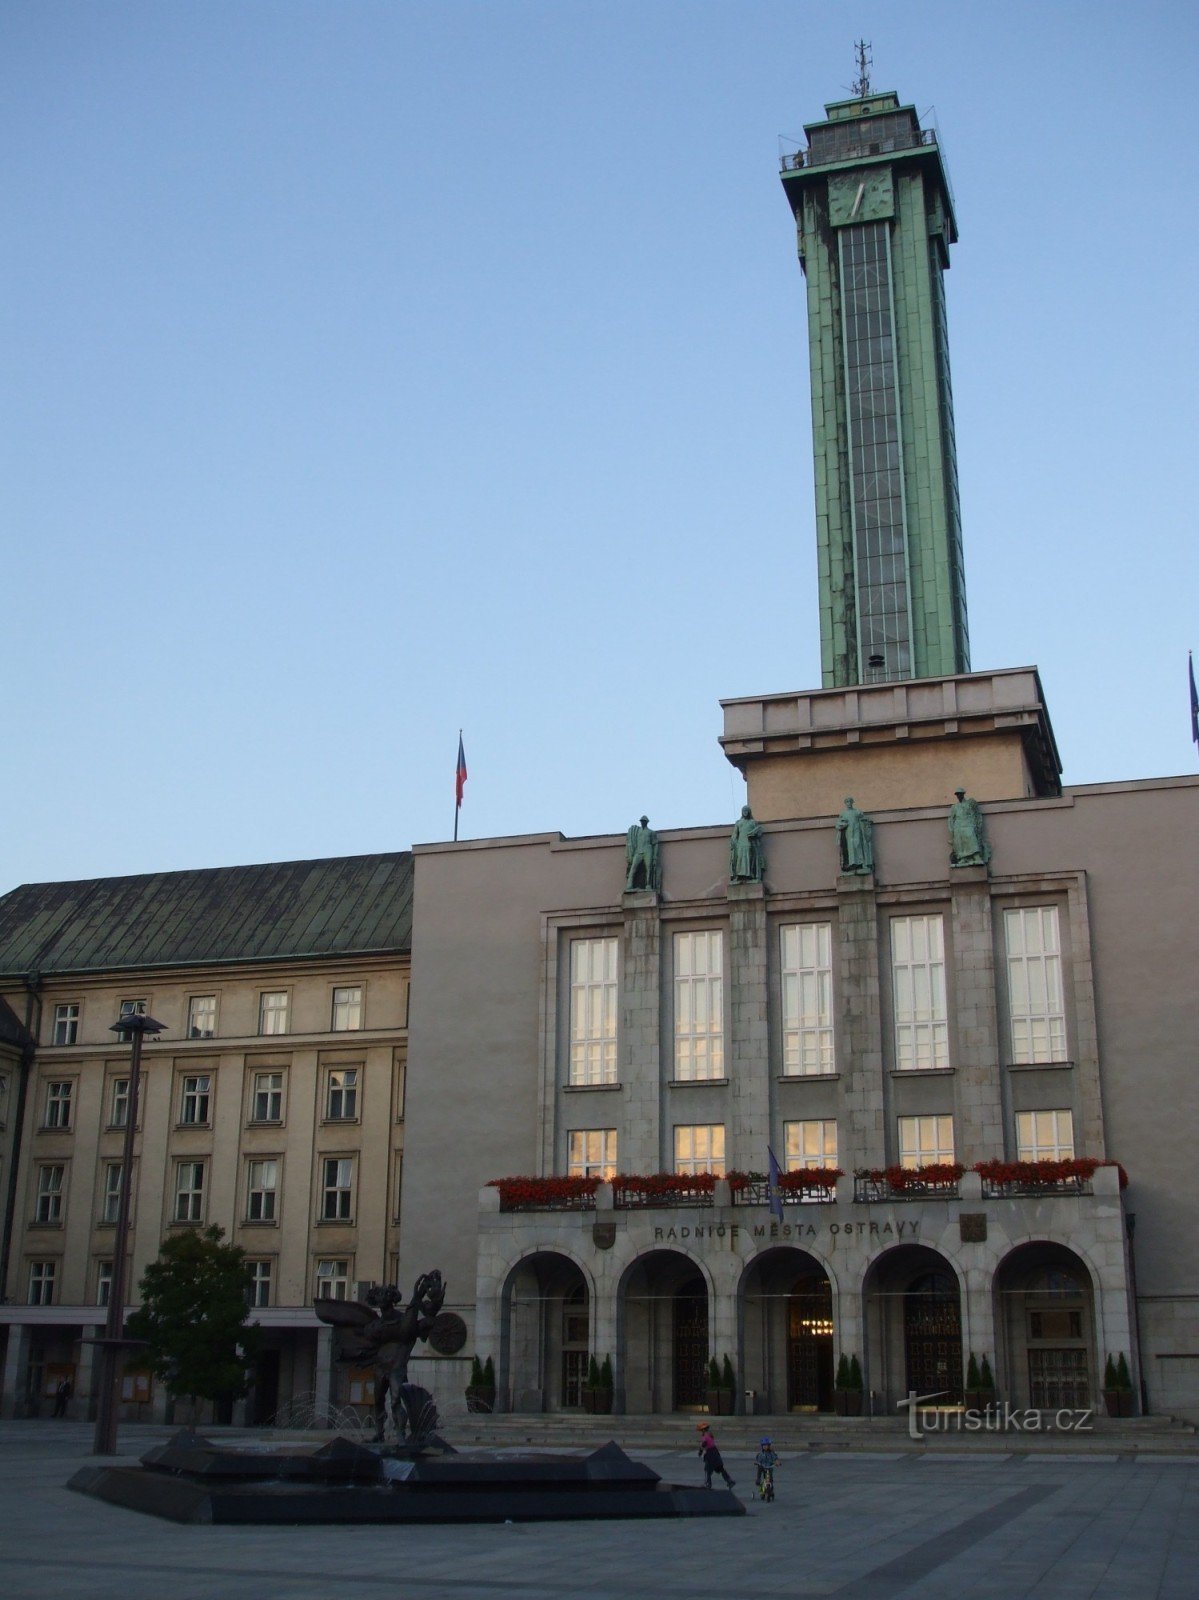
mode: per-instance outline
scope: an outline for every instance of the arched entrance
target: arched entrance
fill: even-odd
[[[761,1252],[746,1269],[741,1290],[741,1365],[746,1390],[753,1392],[758,1411],[777,1413],[785,1411],[814,1412],[832,1410],[834,1321],[832,1285],[823,1266],[808,1253],[788,1246]]]
[[[618,1317],[619,1368],[624,1380],[624,1405],[627,1412],[638,1413],[702,1410],[705,1400],[705,1365],[709,1355],[709,1287],[697,1263],[675,1251],[655,1251],[638,1258],[626,1271],[619,1290]]]
[[[1000,1264],[994,1277],[996,1335],[1001,1344],[1004,1381],[1016,1405],[1036,1409],[1081,1409],[1093,1405],[1097,1384],[1092,1278],[1086,1264],[1068,1247],[1050,1242],[1036,1242],[1017,1247]]]
[[[882,1409],[890,1411],[910,1393],[936,1397],[936,1404],[953,1404],[962,1401],[963,1375],[960,1287],[951,1263],[938,1252],[921,1245],[903,1245],[887,1252],[871,1263],[863,1285],[866,1335],[867,1386],[882,1396]]]
[[[504,1342],[498,1375],[500,1394],[507,1393],[514,1411],[559,1411],[581,1407],[581,1388],[587,1369],[590,1314],[588,1287],[580,1267],[565,1256],[550,1251],[526,1257],[510,1273],[504,1288]]]

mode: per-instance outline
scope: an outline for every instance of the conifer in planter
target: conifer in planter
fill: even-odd
[[[1105,1366],[1103,1394],[1107,1414],[1111,1417],[1131,1417],[1134,1413],[1134,1398],[1129,1368],[1125,1354],[1121,1352],[1115,1361],[1109,1353]]]
[[[843,1352],[839,1358],[834,1389],[834,1412],[839,1416],[861,1416],[863,1404],[863,1376],[857,1355],[850,1357]]]
[[[594,1414],[597,1410],[597,1394],[600,1388],[601,1381],[599,1364],[593,1353],[589,1358],[586,1377],[581,1389],[581,1399],[584,1412],[588,1414]]]
[[[964,1395],[965,1408],[972,1410],[982,1410],[985,1403],[982,1392],[983,1387],[980,1367],[975,1354],[971,1351],[968,1361]]]
[[[719,1395],[719,1407],[721,1415],[733,1415],[735,1411],[736,1379],[730,1357],[726,1354],[723,1358],[721,1369],[721,1377]]]
[[[995,1402],[995,1384],[994,1379],[987,1355],[985,1353],[980,1364],[979,1385],[980,1408],[985,1410]]]
[[[480,1413],[494,1411],[496,1393],[494,1364],[493,1359],[489,1356],[485,1363],[481,1363],[476,1353],[472,1360],[470,1378],[465,1393],[467,1408],[470,1413]]]
[[[594,1411],[598,1414],[607,1414],[612,1411],[614,1387],[613,1370],[610,1356],[606,1355],[598,1370],[598,1380],[594,1393]]]
[[[708,1361],[705,1391],[705,1401],[710,1415],[721,1415],[720,1399],[722,1378],[720,1366],[714,1357]]]

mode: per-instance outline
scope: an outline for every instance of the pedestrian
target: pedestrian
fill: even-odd
[[[698,1454],[702,1457],[705,1477],[705,1487],[711,1490],[713,1474],[720,1474],[729,1490],[734,1487],[735,1481],[727,1472],[711,1431],[707,1424],[700,1424],[701,1432]]]
[[[778,1462],[778,1457],[769,1438],[765,1436],[760,1442],[759,1450],[755,1458],[756,1477],[755,1491],[763,1501],[774,1501],[774,1470]]]
[[[64,1378],[59,1384],[55,1392],[55,1399],[53,1413],[53,1418],[61,1418],[65,1416],[67,1404],[73,1393],[73,1387],[69,1378]]]

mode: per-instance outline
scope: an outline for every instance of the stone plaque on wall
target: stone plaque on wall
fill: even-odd
[[[959,1220],[960,1240],[964,1243],[979,1243],[987,1241],[987,1215],[980,1213],[969,1213],[960,1215]]]

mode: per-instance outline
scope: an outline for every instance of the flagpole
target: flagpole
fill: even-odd
[[[455,786],[456,792],[453,837],[453,841],[457,843],[461,801],[459,791],[459,781],[456,768]],[[462,728],[459,732],[459,750],[462,750]]]

